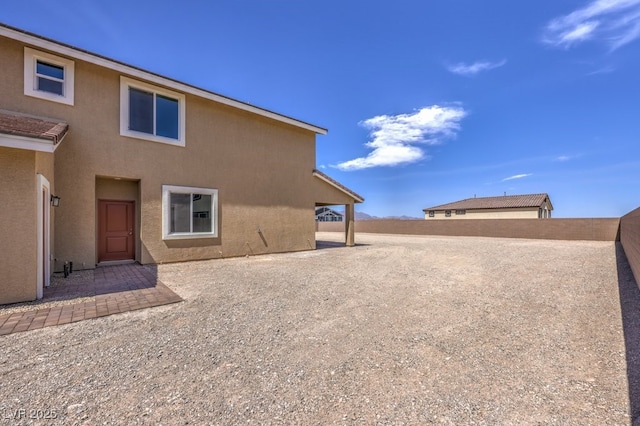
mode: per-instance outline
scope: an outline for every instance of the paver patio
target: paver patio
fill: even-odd
[[[131,264],[99,267],[94,270],[89,279],[45,288],[43,300],[78,297],[79,296],[93,296],[92,300],[72,304],[44,308],[4,315],[0,312],[0,336],[20,332],[79,321],[178,302],[183,300],[167,287],[151,272],[141,265]]]

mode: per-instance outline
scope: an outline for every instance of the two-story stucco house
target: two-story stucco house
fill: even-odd
[[[0,212],[0,304],[39,298],[53,271],[60,271],[65,262],[73,262],[75,269],[91,269],[102,263],[128,260],[147,264],[315,249],[315,205],[345,205],[347,220],[346,244],[353,245],[353,204],[364,199],[314,168],[316,135],[326,134],[326,129],[8,26],[0,25],[0,194],[4,204]]]
[[[425,220],[450,219],[492,219],[551,218],[551,212],[553,209],[549,196],[545,193],[539,194],[509,195],[491,197],[476,197],[436,206],[423,209],[425,216]]]

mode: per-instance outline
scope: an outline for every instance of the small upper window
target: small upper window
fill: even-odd
[[[185,110],[185,96],[181,94],[132,80],[121,76],[121,135],[177,145],[184,146]]]
[[[41,60],[36,60],[36,86],[37,90],[43,91],[55,94],[60,96],[64,96],[64,67],[46,62]]]
[[[429,211],[428,213],[429,217],[434,217],[435,215],[435,211]]]
[[[70,105],[74,105],[74,62],[70,60],[25,47],[24,54],[24,91],[25,95],[62,103]]]
[[[445,213],[445,217],[451,217],[451,210],[446,210]]]

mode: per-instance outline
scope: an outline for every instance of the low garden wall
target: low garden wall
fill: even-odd
[[[541,239],[568,240],[618,241],[619,237],[620,218],[577,218],[575,219],[487,219],[453,220],[401,220],[387,219],[355,221],[355,233],[372,233],[449,236],[466,236]],[[344,222],[317,222],[317,230],[327,232],[344,232]],[[637,210],[636,219],[640,221],[640,210]]]

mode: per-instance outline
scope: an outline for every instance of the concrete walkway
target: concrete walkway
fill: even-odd
[[[139,264],[128,264],[124,265],[100,267],[94,270],[93,279],[67,285],[65,284],[44,289],[44,299],[75,297],[95,296],[91,300],[80,303],[45,308],[24,312],[19,312],[7,315],[0,315],[0,336],[25,331],[37,329],[146,308],[174,303],[182,301],[180,297],[159,281],[155,275]]]

